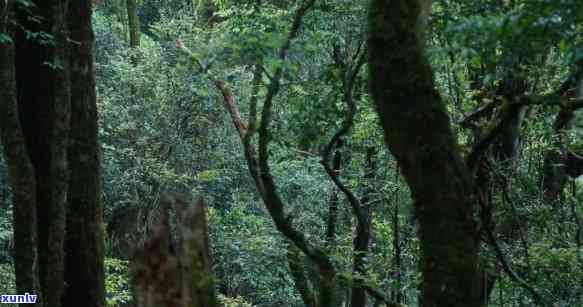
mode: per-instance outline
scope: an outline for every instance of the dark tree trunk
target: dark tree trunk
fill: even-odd
[[[576,178],[582,174],[582,168],[577,166],[581,164],[582,159],[576,154],[569,151],[567,142],[565,138],[565,133],[569,130],[575,115],[575,109],[570,107],[568,104],[562,107],[556,118],[553,126],[554,130],[554,136],[553,148],[549,150],[545,153],[543,168],[540,181],[544,199],[548,204],[556,205],[561,199],[569,176]],[[580,86],[583,88],[583,80]]]
[[[573,104],[566,102],[561,106],[561,110],[557,115],[553,124],[554,136],[553,148],[549,150],[545,153],[544,163],[540,181],[544,199],[547,203],[556,204],[560,199],[569,176],[576,178],[583,174],[583,168],[581,168],[583,160],[580,155],[569,152],[565,134],[571,127],[577,108]],[[562,84],[557,93],[560,96],[566,101],[570,99],[583,99],[583,60],[575,63],[570,77]]]
[[[66,202],[68,181],[67,158],[70,106],[66,24],[65,23],[64,1],[39,1],[34,1],[35,7],[29,11],[18,10],[18,22],[29,31],[50,33],[53,37],[50,43],[43,42],[41,38],[29,39],[23,31],[19,31],[16,36],[16,76],[20,118],[30,157],[35,170],[37,189],[38,243],[39,271],[41,290],[45,306],[58,307],[64,290],[64,244],[66,217]],[[38,18],[30,19],[30,13],[41,17],[42,22],[37,22]]]
[[[71,30],[71,39],[78,43],[70,44],[71,55],[70,59],[71,85],[71,139],[68,155],[70,171],[69,202],[67,223],[65,280],[68,286],[63,299],[63,306],[75,307],[79,306],[96,307],[105,306],[104,271],[103,265],[104,257],[104,247],[102,225],[102,213],[97,112],[93,57],[94,37],[91,24],[92,9],[90,0],[77,0],[69,3],[69,26]]]
[[[335,241],[336,233],[338,214],[338,209],[339,201],[338,192],[336,188],[334,188],[330,197],[329,204],[328,216],[326,232],[326,237],[329,244],[331,244]],[[339,140],[334,154],[333,163],[333,169],[336,173],[340,172],[342,157],[341,146],[342,148],[342,140]]]
[[[37,229],[36,187],[35,172],[30,159],[18,114],[17,93],[16,86],[14,46],[12,42],[2,42],[0,46],[0,138],[8,171],[8,178],[12,188],[13,200],[13,223],[15,247],[14,252],[14,259],[16,275],[16,290],[20,293],[38,294],[40,289],[38,274]],[[14,1],[0,1],[0,33],[11,33],[8,23],[12,18]]]
[[[369,18],[369,66],[372,94],[382,125],[387,146],[395,157],[411,190],[416,217],[419,222],[419,233],[421,249],[421,270],[423,278],[421,290],[420,305],[426,307],[465,307],[478,305],[475,277],[478,253],[477,230],[473,219],[474,207],[472,196],[472,179],[466,166],[461,157],[456,139],[450,127],[450,120],[440,96],[434,87],[433,72],[424,55],[424,27],[431,1],[409,0],[372,0]]]
[[[371,234],[371,213],[372,211],[370,206],[372,189],[371,185],[375,174],[376,168],[375,161],[376,151],[374,147],[368,147],[366,154],[365,183],[363,199],[362,197],[361,204],[359,209],[362,219],[357,221],[356,230],[356,235],[354,239],[353,246],[354,255],[353,258],[353,274],[360,276],[366,276],[366,260],[369,255],[369,245]],[[351,301],[351,307],[365,307],[367,303],[366,289],[359,284],[366,282],[362,280],[352,288]]]

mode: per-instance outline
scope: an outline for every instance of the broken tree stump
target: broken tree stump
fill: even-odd
[[[161,201],[161,218],[159,224],[154,226],[151,236],[143,245],[137,248],[130,264],[130,271],[136,307],[213,307],[218,306],[214,287],[214,279],[211,269],[206,212],[203,199],[199,197],[193,206],[189,206],[185,195],[177,193],[169,194],[162,194]],[[173,240],[169,219],[169,210],[174,207],[176,214],[176,234],[177,240]]]

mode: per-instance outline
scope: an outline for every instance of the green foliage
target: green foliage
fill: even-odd
[[[7,44],[12,43],[12,38],[8,35],[4,33],[0,33],[0,44]]]
[[[106,293],[106,306],[110,307],[114,307],[122,305],[131,301],[132,297],[130,290],[128,271],[128,261],[124,261],[110,258],[106,258],[105,263],[105,269],[106,279],[105,283]]]
[[[127,50],[124,4],[105,0],[93,16],[96,39],[96,65],[103,163],[104,198],[107,221],[111,221],[121,207],[139,208],[149,216],[158,205],[158,192],[174,190],[203,196],[210,205],[209,220],[214,269],[222,302],[227,306],[302,306],[287,265],[285,242],[262,205],[244,159],[239,138],[223,108],[222,98],[208,78],[224,79],[234,93],[244,121],[248,116],[251,94],[257,89],[260,105],[275,70],[283,67],[281,90],[274,102],[274,119],[271,128],[270,166],[291,221],[314,245],[325,246],[343,280],[342,297],[355,277],[352,268],[355,220],[342,194],[338,192],[321,167],[321,150],[343,122],[346,109],[343,93],[346,69],[357,52],[366,52],[363,42],[367,1],[319,1],[304,21],[301,33],[289,49],[289,60],[282,62],[277,53],[285,39],[294,13],[288,1],[264,1],[258,8],[253,1],[212,1],[221,20],[212,25],[200,20],[197,10],[211,2],[143,0],[141,4],[142,46],[137,50]],[[434,67],[437,85],[446,102],[461,144],[469,148],[480,133],[457,125],[468,113],[499,98],[497,91],[506,77],[518,75],[524,77],[528,94],[543,95],[553,93],[573,70],[573,64],[583,58],[581,2],[577,0],[457,1],[435,1],[428,55]],[[565,306],[580,306],[580,249],[574,246],[573,234],[577,228],[569,202],[555,210],[544,205],[541,199],[539,166],[556,138],[552,126],[558,106],[544,106],[531,111],[521,130],[521,157],[511,175],[505,165],[489,164],[491,176],[507,179],[508,191],[491,195],[496,207],[494,218],[496,226],[508,215],[530,222],[527,233],[518,240],[500,240],[513,267],[535,287]],[[373,210],[371,248],[364,281],[385,293],[401,289],[406,303],[415,306],[420,278],[417,263],[419,253],[409,192],[390,153],[386,152],[368,91],[367,65],[355,79],[354,97],[357,107],[354,126],[344,140],[340,178],[360,199],[369,191]],[[127,262],[108,258],[108,306],[114,306],[130,299],[127,284]],[[491,299],[493,305],[528,303],[532,298],[499,270],[500,277]],[[329,201],[334,192],[340,197],[336,237],[330,242],[325,238]],[[377,151],[375,179],[364,179],[366,150],[373,146]],[[580,114],[566,137],[572,148],[582,145]],[[400,237],[401,283],[395,279],[395,213]],[[174,44],[180,39],[201,62],[203,70],[179,53]],[[567,199],[576,205],[574,211],[583,217],[581,192]],[[263,70],[259,89],[252,88],[253,71],[258,65]],[[497,113],[492,113],[478,124],[490,127],[497,125]],[[488,267],[497,268],[490,247],[484,244],[484,253],[493,263]],[[304,268],[309,277],[317,275],[311,263],[305,259]]]
[[[0,280],[2,280],[2,283],[0,283],[0,293],[7,294],[15,294],[16,287],[15,283],[14,270],[14,266],[11,264],[0,264]]]
[[[220,291],[229,296],[242,296],[247,298],[255,304],[269,306],[283,304],[290,306],[301,306],[299,298],[295,292],[287,267],[281,263],[286,263],[286,250],[282,239],[265,216],[260,215],[261,211],[256,207],[257,203],[250,202],[249,198],[235,199],[232,209],[222,213],[212,209],[209,213],[210,232],[215,273],[217,277]]]
[[[11,248],[13,245],[12,209],[10,205],[11,201],[11,193],[8,181],[7,167],[2,154],[0,154],[0,248],[0,264],[5,264],[13,262],[10,255]],[[3,149],[0,143],[0,153]]]
[[[250,303],[246,302],[244,298],[240,297],[235,297],[233,298],[227,297],[223,295],[219,295],[219,301],[221,305],[221,306],[228,307],[254,307]]]

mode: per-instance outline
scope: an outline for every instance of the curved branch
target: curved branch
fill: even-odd
[[[340,128],[333,136],[329,142],[325,147],[322,155],[322,159],[321,163],[324,167],[326,172],[337,188],[345,194],[350,204],[354,214],[357,218],[359,223],[363,226],[366,222],[365,217],[361,209],[362,204],[352,191],[345,186],[339,178],[337,173],[330,164],[332,150],[336,147],[340,140],[344,136],[349,132],[353,125],[356,112],[356,105],[353,99],[353,90],[355,81],[358,74],[365,63],[366,53],[362,53],[359,57],[355,66],[353,69],[348,68],[344,78],[343,99],[348,109],[345,115],[345,117]],[[336,65],[341,64],[337,62]]]
[[[284,203],[277,191],[277,187],[270,171],[269,162],[269,128],[271,121],[273,105],[273,99],[280,89],[280,82],[283,72],[283,67],[279,66],[275,72],[264,101],[259,130],[258,159],[260,174],[260,180],[263,185],[263,192],[262,197],[269,213],[274,221],[276,228],[299,248],[309,259],[315,263],[320,272],[322,282],[320,289],[320,305],[324,307],[333,305],[334,297],[334,281],[336,273],[329,256],[321,249],[312,245],[308,242],[303,234],[293,227],[290,217],[286,216],[284,209]],[[308,0],[296,11],[291,29],[285,42],[279,52],[279,58],[282,62],[286,59],[292,40],[297,37],[304,16],[313,5],[315,0]]]
[[[242,121],[233,94],[224,81],[210,78],[223,95],[223,99],[233,122],[243,142],[248,167],[269,214],[272,218],[277,229],[311,260],[315,263],[321,276],[320,301],[320,306],[325,307],[332,306],[334,298],[334,282],[336,274],[332,262],[324,250],[310,244],[302,233],[293,227],[290,216],[287,216],[284,210],[284,203],[277,191],[277,187],[271,174],[269,166],[269,128],[272,114],[273,100],[279,91],[281,78],[283,74],[283,67],[279,66],[276,70],[268,87],[268,91],[264,100],[259,129],[258,156],[257,156],[251,143],[251,137],[255,130],[255,118],[257,114],[257,108],[256,92],[251,101],[250,118],[254,121],[249,124],[249,131]],[[307,0],[295,13],[292,25],[285,42],[279,52],[279,60],[285,61],[293,40],[297,37],[304,16],[313,5],[316,0]],[[201,62],[181,44],[177,44],[178,48],[186,52],[198,65],[202,69]],[[257,85],[260,81],[261,75],[256,71],[253,82]],[[260,71],[260,67],[255,67]]]
[[[492,230],[488,227],[484,227],[486,233],[489,240],[495,251],[497,259],[500,261],[504,270],[508,275],[511,279],[517,283],[526,290],[532,295],[534,300],[537,305],[543,305],[544,300],[543,298],[534,287],[529,284],[523,279],[515,272],[514,272],[506,258],[500,246],[494,236]]]

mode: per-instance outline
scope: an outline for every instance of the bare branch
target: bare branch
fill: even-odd
[[[239,110],[235,102],[234,96],[229,87],[228,88],[223,80],[214,80],[215,85],[221,92],[223,96],[223,100],[225,107],[231,116],[233,122],[241,138],[244,139],[247,133],[247,127],[241,118]]]
[[[353,192],[344,185],[339,178],[337,173],[330,164],[331,154],[333,148],[337,145],[341,138],[347,134],[353,126],[354,118],[356,111],[356,105],[353,99],[353,90],[355,81],[358,74],[366,61],[366,53],[361,53],[354,68],[345,67],[345,75],[343,79],[343,99],[347,107],[347,112],[340,128],[333,136],[324,149],[321,163],[324,167],[326,172],[334,183],[346,196],[352,209],[354,214],[362,225],[366,223],[364,214],[361,210],[362,205],[359,199],[355,196]],[[338,61],[336,65],[342,65]]]
[[[257,104],[259,93],[259,88],[262,78],[262,71],[264,71],[263,67],[257,64],[253,73],[252,88],[252,92],[250,101],[249,106],[250,110],[249,113],[248,128],[248,132],[243,139],[245,146],[250,146],[250,142],[252,137],[255,132],[256,128],[257,116]]]

